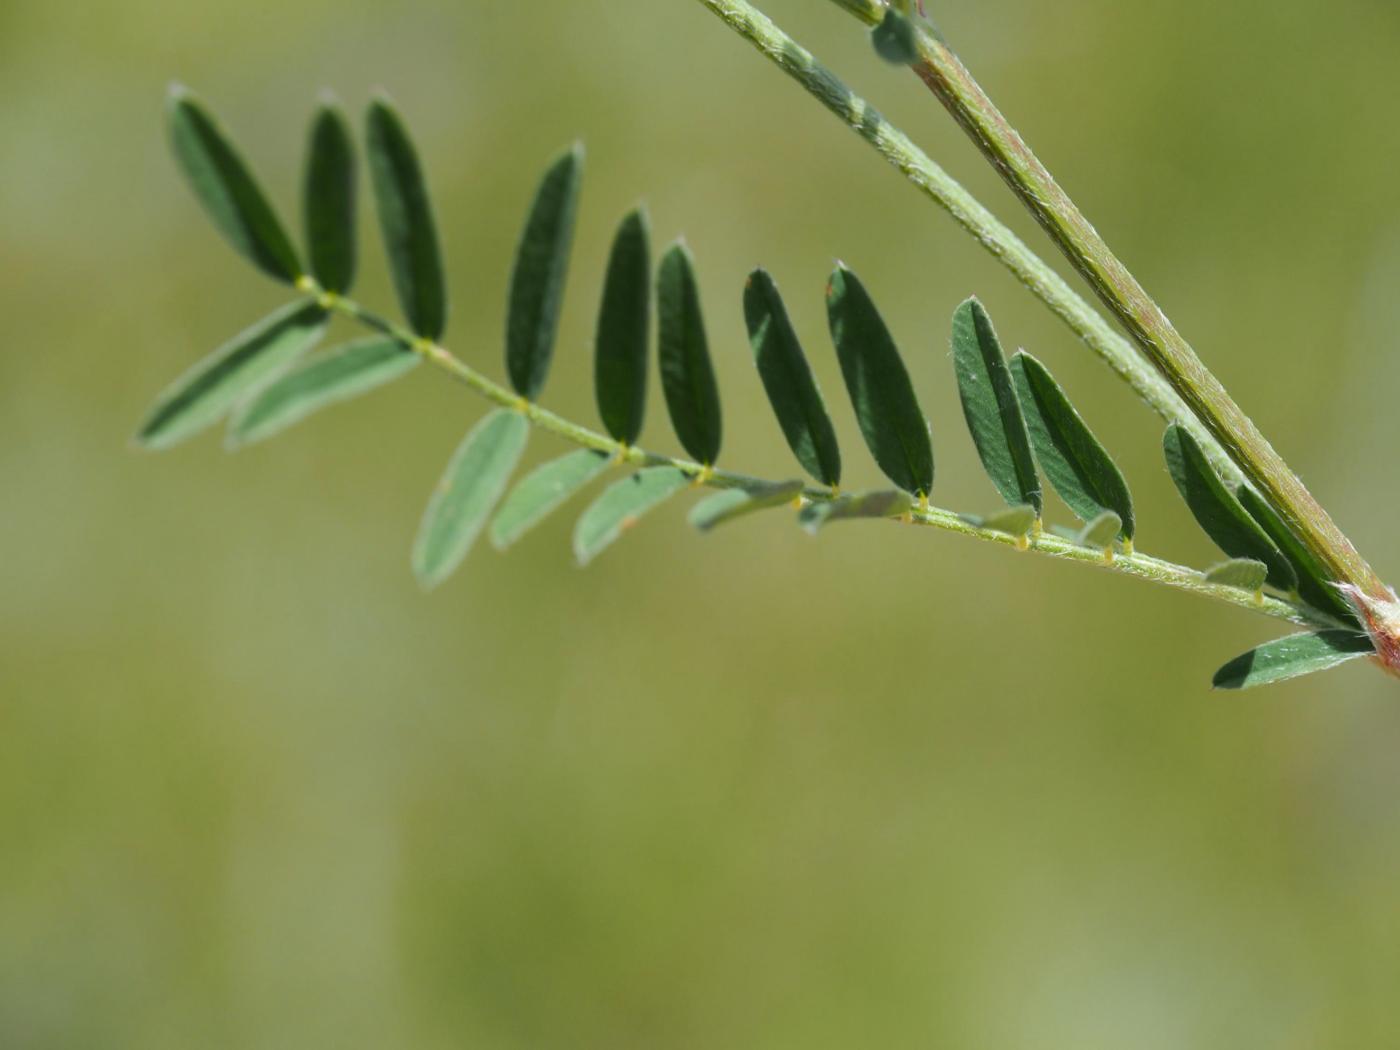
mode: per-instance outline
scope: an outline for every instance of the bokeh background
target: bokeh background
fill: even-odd
[[[1203,566],[1214,558],[1161,469],[1158,421],[1006,275],[847,131],[692,0],[348,0],[7,2],[0,21],[0,1043],[7,1047],[985,1047],[990,1048],[1391,1047],[1400,1042],[1400,693],[1364,665],[1246,696],[1207,689],[1216,665],[1275,632],[1268,620],[1110,576],[922,530],[843,525],[812,541],[779,514],[700,539],[670,505],[584,573],[571,565],[565,512],[505,558],[480,549],[448,587],[421,594],[406,563],[419,512],[447,457],[482,405],[429,371],[232,458],[213,435],[165,456],[134,453],[128,438],[164,382],[282,298],[217,240],[167,159],[161,119],[166,81],[188,81],[218,108],[293,221],[305,121],[318,90],[331,86],[357,111],[377,85],[389,88],[417,131],[444,228],[454,306],[448,345],[499,375],[504,289],[518,224],[543,163],[576,136],[590,149],[576,260],[547,404],[592,420],[588,345],[612,226],[637,198],[648,200],[659,244],[684,232],[697,254],[726,408],[726,464],[779,477],[793,471],[753,371],[739,313],[742,276],[760,261],[779,277],[833,407],[855,485],[873,484],[824,332],[821,285],[837,256],[864,275],[901,340],[935,431],[941,504],[976,511],[995,502],[963,431],[945,348],[948,314],[971,291],[987,301],[1007,342],[1035,349],[1065,382],[1135,483],[1144,550]],[[933,6],[964,58],[1234,392],[1381,570],[1397,574],[1394,404],[1400,387],[1400,8],[1385,0],[1183,0],[1172,5],[999,0]],[[1050,250],[942,112],[908,78],[876,61],[856,23],[817,0],[768,0],[765,7],[1049,255]],[[367,223],[362,299],[392,302],[373,230]],[[675,448],[657,392],[644,442]],[[563,450],[537,435],[532,459]]]

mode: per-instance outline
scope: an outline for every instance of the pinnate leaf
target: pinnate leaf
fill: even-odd
[[[804,482],[797,480],[730,489],[716,493],[696,504],[689,516],[689,523],[703,533],[718,526],[759,511],[793,504],[800,496],[804,488]]]
[[[981,461],[999,494],[1011,505],[1028,504],[1039,514],[1043,506],[1042,490],[1032,454],[1027,428],[1006,359],[988,314],[978,300],[971,297],[956,309],[952,324],[952,350],[962,409]]]
[[[624,218],[613,240],[595,338],[595,389],[600,415],[609,434],[624,445],[634,445],[640,436],[645,414],[651,298],[650,227],[645,209],[639,207]]]
[[[1363,635],[1345,631],[1324,631],[1313,633],[1300,633],[1264,644],[1228,662],[1214,675],[1213,684],[1218,689],[1243,689],[1266,685],[1329,669],[1373,651],[1370,641]]]
[[[660,264],[658,279],[659,353],[662,383],[669,412],[678,439],[690,455],[703,464],[712,465],[720,452],[722,433],[719,395],[708,348],[692,254],[684,244],[678,242],[667,251]]]
[[[281,222],[221,123],[188,89],[178,85],[170,89],[168,119],[171,143],[176,159],[208,215],[230,244],[267,274],[286,283],[295,283],[302,274],[301,264]]]
[[[502,409],[491,412],[470,431],[453,456],[429,504],[421,524],[412,559],[415,574],[424,587],[433,588],[450,576],[471,548],[504,491],[524,449],[529,431],[528,419],[519,412]]]
[[[303,189],[303,210],[308,254],[312,274],[326,290],[340,294],[348,292],[353,283],[357,261],[357,166],[352,134],[340,107],[328,100],[318,110],[312,124]]]
[[[574,232],[583,161],[583,146],[575,144],[551,165],[539,185],[517,251],[510,289],[507,321],[506,366],[514,390],[523,397],[534,401],[542,390],[552,358]]]
[[[775,282],[765,270],[757,269],[750,276],[744,290],[744,312],[751,344],[760,377],[788,444],[801,465],[816,479],[829,486],[838,486],[841,476],[841,458],[834,429],[808,362],[792,326]]]
[[[288,305],[237,336],[197,364],[165,390],[136,437],[138,444],[150,449],[167,449],[218,421],[243,398],[273,380],[322,337],[328,317],[315,301],[303,300]]]
[[[1289,561],[1298,579],[1297,589],[1301,598],[1315,608],[1359,625],[1355,611],[1331,581],[1328,574],[1315,557],[1296,537],[1273,508],[1249,486],[1241,484],[1235,491],[1242,506],[1259,525]]]
[[[326,354],[319,354],[270,384],[238,410],[230,426],[229,446],[247,445],[270,437],[326,407],[357,397],[404,375],[418,364],[419,356],[393,339],[375,336],[346,345]]]
[[[649,511],[692,484],[690,479],[681,469],[665,466],[643,469],[610,485],[583,514],[576,525],[573,542],[576,559],[580,565],[586,565],[636,523]]]
[[[608,454],[590,449],[579,449],[539,466],[519,481],[502,503],[491,524],[490,537],[493,546],[500,550],[506,549],[609,467],[612,461]]]
[[[934,462],[929,426],[917,402],[909,375],[886,325],[858,277],[842,265],[833,272],[827,290],[828,321],[846,385],[864,438],[879,467],[898,488],[915,495],[929,495],[934,480]]]
[[[814,535],[829,523],[849,520],[898,518],[911,512],[912,502],[909,493],[901,490],[881,490],[840,497],[829,501],[820,501],[809,504],[799,513],[798,522],[805,530]]]
[[[397,110],[386,97],[375,98],[367,112],[367,150],[373,187],[390,270],[402,310],[416,335],[437,342],[445,331],[447,315],[447,292],[437,228],[417,151]]]

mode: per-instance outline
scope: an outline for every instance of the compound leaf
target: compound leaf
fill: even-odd
[[[677,437],[690,455],[703,464],[714,464],[719,454],[722,434],[719,395],[708,349],[692,255],[684,243],[676,242],[661,260],[658,277],[659,353],[662,383],[669,412]]]
[[[1242,506],[1259,525],[1289,561],[1298,577],[1297,589],[1303,600],[1314,607],[1350,622],[1358,622],[1355,611],[1332,583],[1328,574],[1314,556],[1296,537],[1273,508],[1249,486],[1241,484],[1235,491]]]
[[[447,293],[437,229],[418,155],[401,117],[388,99],[381,96],[371,103],[367,112],[367,151],[381,228],[394,284],[400,304],[414,332],[422,338],[437,342],[445,331],[447,312]]]
[[[646,211],[639,207],[622,220],[611,248],[595,339],[595,391],[600,415],[609,434],[624,445],[635,445],[641,433],[645,412],[651,302],[650,227]]]
[[[228,242],[266,274],[293,285],[303,273],[297,254],[278,217],[221,123],[188,89],[176,84],[170,91],[168,109],[170,140],[177,160],[204,209]]]
[[[470,550],[507,485],[525,447],[529,431],[529,422],[522,413],[500,408],[490,413],[468,433],[449,463],[424,515],[412,555],[414,573],[425,588],[435,587],[449,577]]]
[[[328,100],[320,106],[311,126],[307,164],[303,187],[303,209],[306,241],[312,275],[327,290],[340,294],[348,292],[353,283],[357,260],[357,228],[356,219],[357,173],[355,150],[349,126],[338,104]]]
[[[420,357],[395,340],[375,336],[348,344],[323,355],[317,355],[272,383],[237,411],[231,425],[228,444],[232,447],[250,444],[266,439],[330,405],[348,400],[381,386],[405,374],[418,364]]]
[[[1313,633],[1300,633],[1264,644],[1228,662],[1214,675],[1213,684],[1218,689],[1244,689],[1270,684],[1328,669],[1374,651],[1366,636],[1344,631],[1324,631]]]
[[[1231,558],[1250,558],[1264,563],[1268,568],[1268,582],[1282,591],[1291,591],[1297,586],[1297,577],[1291,565],[1269,537],[1215,472],[1194,437],[1179,425],[1173,424],[1166,429],[1163,444],[1169,471],[1175,484],[1200,526],[1217,546]]]
[[[167,449],[218,421],[245,396],[272,380],[320,339],[327,325],[327,314],[312,300],[303,300],[288,305],[237,336],[191,368],[164,391],[135,439],[148,449]]]
[[[865,441],[881,470],[898,488],[915,495],[928,496],[933,484],[934,464],[929,425],[917,402],[907,370],[886,325],[858,277],[843,266],[836,267],[827,288],[828,321],[846,385]]]
[[[1253,559],[1244,558],[1230,560],[1215,566],[1206,572],[1204,579],[1208,582],[1252,592],[1260,591],[1267,580],[1268,568],[1264,563]]]
[[[814,535],[827,524],[838,521],[864,519],[880,519],[901,517],[911,511],[912,503],[909,493],[901,490],[881,490],[841,497],[829,501],[813,502],[803,508],[798,517],[799,524],[808,532]]]
[[[799,498],[804,488],[804,483],[799,479],[791,481],[729,489],[707,497],[693,508],[688,519],[690,524],[702,532],[707,532],[718,526],[759,511],[792,504]]]
[[[517,251],[509,292],[506,346],[506,368],[515,392],[529,400],[536,400],[543,387],[553,355],[561,303],[573,239],[583,160],[583,147],[576,143],[550,166],[539,185]]]
[[[493,546],[500,550],[505,550],[610,466],[611,458],[604,453],[589,449],[580,449],[541,465],[519,481],[502,503],[491,524],[490,537]]]
[[[793,328],[775,282],[765,270],[757,269],[750,276],[744,289],[744,312],[751,344],[760,377],[788,444],[801,465],[816,479],[829,486],[838,486],[841,476],[841,458],[833,426],[807,360]]]
[[[988,314],[976,298],[970,298],[955,310],[952,325],[952,350],[963,413],[984,467],[998,492],[1010,505],[1029,504],[1039,515],[1043,507],[1043,496],[1032,453],[1027,428],[1006,359]]]
[[[1048,370],[1036,358],[1020,350],[1011,360],[1011,369],[1036,457],[1047,478],[1071,510],[1084,521],[1092,521],[1107,509],[1116,512],[1122,521],[1121,536],[1130,542],[1135,534],[1135,519],[1132,499],[1125,479],[1107,452],[1090,430]]]
[[[583,514],[576,525],[573,542],[576,559],[580,565],[586,565],[640,520],[642,516],[691,484],[691,479],[682,471],[673,467],[662,466],[643,469],[610,485]]]

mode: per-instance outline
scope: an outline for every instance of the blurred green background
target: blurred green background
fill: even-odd
[[[135,454],[127,440],[163,383],[282,298],[217,240],[166,157],[161,112],[167,80],[188,81],[221,112],[292,219],[306,118],[319,88],[333,86],[355,110],[382,84],[415,127],[443,223],[455,307],[448,345],[498,375],[505,282],[519,222],[542,164],[575,136],[589,146],[584,208],[549,406],[592,420],[590,333],[608,238],[625,208],[645,197],[661,243],[684,232],[697,253],[726,410],[726,465],[776,476],[793,472],[742,338],[742,276],[760,261],[779,277],[832,404],[855,485],[873,484],[824,332],[821,285],[836,256],[863,274],[901,340],[935,431],[941,504],[976,511],[995,502],[964,433],[945,349],[950,310],[975,290],[1007,339],[1050,362],[1135,482],[1144,550],[1203,566],[1215,556],[1174,495],[1159,460],[1160,425],[1071,336],[853,136],[692,0],[37,3],[0,3],[0,320],[0,1045],[7,1047],[972,1047],[977,1048],[1392,1047],[1400,1043],[1400,711],[1394,686],[1363,666],[1249,695],[1211,694],[1214,667],[1275,631],[1269,621],[1144,585],[922,530],[843,525],[811,541],[779,514],[700,539],[671,505],[583,573],[572,567],[564,513],[506,558],[480,549],[448,587],[424,596],[406,556],[425,497],[481,404],[429,371],[233,458],[211,436],[165,456]],[[942,26],[1011,118],[1379,569],[1393,573],[1400,308],[1400,7],[1384,0],[1188,0],[1168,5],[1005,0],[934,6]],[[857,24],[819,0],[768,0],[765,7],[1049,255],[1050,250],[931,98],[873,56]],[[391,303],[381,256],[367,224],[363,300]],[[675,448],[657,392],[644,443]],[[563,450],[537,435],[532,459]]]

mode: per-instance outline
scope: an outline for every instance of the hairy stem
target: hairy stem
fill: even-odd
[[[305,277],[301,287],[317,296],[326,308],[395,339],[493,404],[524,413],[535,426],[578,446],[603,452],[635,466],[672,466],[691,476],[697,484],[719,489],[771,484],[768,480],[705,466],[687,459],[671,457],[622,444],[604,434],[574,422],[523,398],[480,373],[442,346],[421,339],[402,326],[348,298],[323,292]],[[1181,590],[1302,626],[1332,628],[1345,626],[1306,606],[1276,595],[1249,592],[1207,581],[1201,572],[1142,554],[1092,549],[1048,534],[1020,537],[975,526],[953,511],[922,505],[911,512],[907,523],[933,528],[1096,567]],[[835,498],[831,490],[810,486],[801,493],[803,502],[825,502]]]

